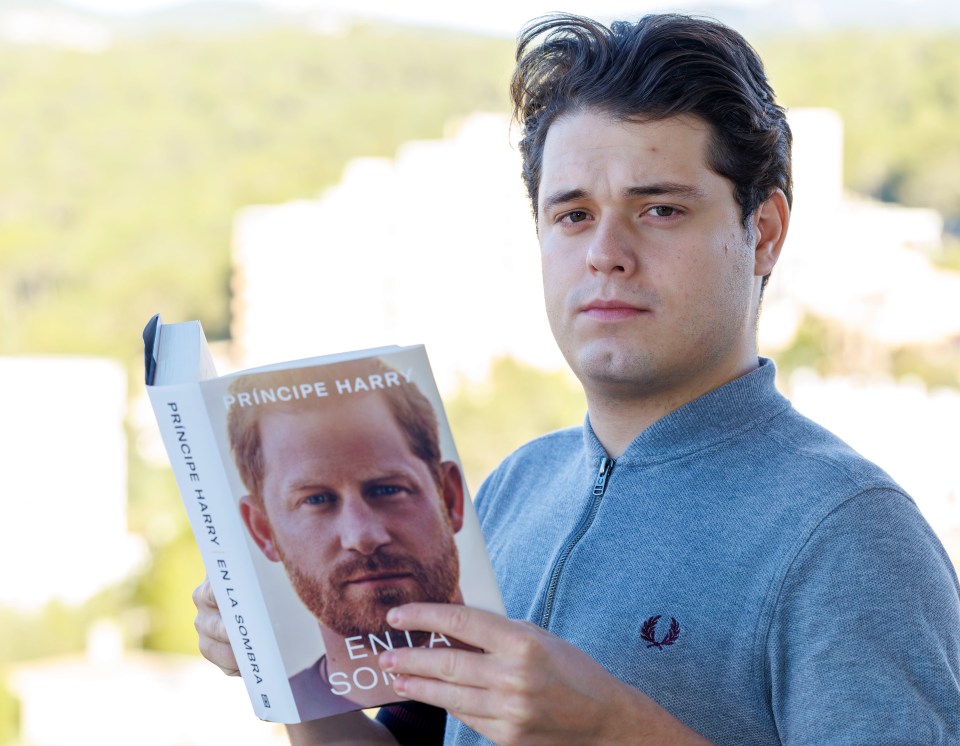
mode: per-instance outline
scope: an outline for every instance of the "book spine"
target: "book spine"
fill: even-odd
[[[239,669],[257,716],[268,721],[294,723],[300,720],[280,651],[244,535],[244,528],[234,501],[200,389],[196,384],[147,387],[156,418],[195,537],[236,657]]]

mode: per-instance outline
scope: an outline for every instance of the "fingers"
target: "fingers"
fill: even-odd
[[[512,638],[515,630],[515,623],[493,613],[456,604],[412,603],[392,609],[387,616],[388,623],[393,627],[400,630],[427,630],[440,633],[458,640],[478,649],[491,651]]]
[[[521,669],[505,664],[488,654],[460,650],[416,649],[397,649],[380,654],[380,662],[384,670],[396,670],[392,684],[398,695],[446,709],[452,715],[494,742],[508,746],[515,744],[559,743],[550,739],[535,741],[527,737],[538,725],[544,710],[533,695],[544,685],[539,672],[527,677]]]
[[[216,665],[227,675],[238,676],[239,672],[237,661],[229,641],[226,628],[215,599],[209,580],[205,579],[194,591],[192,597],[197,610],[194,625],[198,635],[198,646],[202,656]]]
[[[201,608],[217,610],[218,607],[209,578],[205,578],[203,582],[195,588],[192,595],[192,599],[199,612]]]
[[[393,688],[401,696],[440,707],[459,719],[470,717],[486,716],[490,711],[496,711],[498,696],[494,693],[485,689],[448,683],[434,679],[400,675],[393,682]]]
[[[475,687],[490,687],[503,684],[505,679],[511,675],[494,658],[483,653],[456,649],[437,649],[398,648],[390,651],[384,651],[377,660],[382,670],[395,675],[422,677],[446,683],[454,683]]]
[[[400,648],[382,653],[379,659],[380,665],[386,672],[427,678],[474,687],[519,691],[529,690],[539,684],[550,658],[550,651],[556,642],[556,637],[534,624],[509,620],[493,613],[458,605],[415,603],[395,608],[388,613],[387,620],[393,627],[403,630],[430,630],[470,645],[474,650],[454,648]]]
[[[381,653],[378,660],[381,668],[393,676],[393,687],[400,695],[447,709],[458,717],[491,718],[494,714],[516,723],[524,723],[531,719],[530,704],[535,694],[546,690],[550,677],[550,653],[555,638],[534,625],[508,621],[493,633],[499,638],[497,643],[486,642],[487,652],[449,648],[398,648]],[[453,615],[447,628],[452,636],[454,629],[471,634],[471,620]]]
[[[382,654],[380,658],[381,667],[386,671],[396,671],[392,677],[392,687],[401,696],[443,708],[458,718],[489,718],[493,712],[505,718],[515,710],[520,711],[524,700],[522,687],[517,686],[512,672],[498,665],[486,654],[461,651],[417,650],[403,649],[398,656]],[[391,659],[399,662],[391,664]]]

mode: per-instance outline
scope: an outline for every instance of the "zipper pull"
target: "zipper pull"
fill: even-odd
[[[593,495],[598,497],[604,494],[608,477],[614,465],[614,461],[606,456],[601,459],[598,473],[595,482],[593,490]]]

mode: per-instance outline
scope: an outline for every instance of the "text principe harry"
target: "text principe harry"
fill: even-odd
[[[387,389],[413,383],[413,368],[406,371],[389,370],[381,374],[373,374],[363,377],[336,379],[330,388],[327,381],[317,381],[288,386],[284,385],[273,388],[253,388],[247,391],[225,394],[223,398],[224,406],[228,409],[233,406],[244,407],[275,403],[326,397],[332,392],[338,395],[365,392],[381,389]]]

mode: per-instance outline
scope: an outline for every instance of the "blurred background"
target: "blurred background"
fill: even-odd
[[[881,464],[908,489],[960,565],[960,37],[960,5],[948,1],[747,1],[708,5],[573,0],[560,7],[534,0],[482,4],[327,0],[180,2],[0,0],[0,498],[4,516],[0,556],[0,743],[20,746],[262,744],[282,743],[276,728],[254,719],[241,682],[224,678],[197,655],[190,591],[205,575],[143,391],[140,329],[155,311],[168,322],[201,318],[223,373],[263,362],[391,343],[427,343],[473,492],[502,456],[534,435],[583,420],[583,400],[554,347],[541,306],[537,245],[521,182],[506,94],[516,31],[531,17],[559,8],[607,19],[670,9],[713,15],[740,29],[758,48],[795,131],[796,207],[787,248],[768,289],[761,324],[762,350],[778,362],[779,384],[796,405]]]

